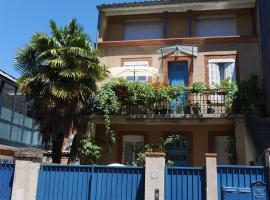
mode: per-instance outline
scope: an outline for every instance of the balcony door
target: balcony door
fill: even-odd
[[[174,86],[178,86],[181,84],[188,85],[188,62],[186,61],[175,61],[173,62],[169,62],[168,69],[168,81],[169,85]],[[187,96],[186,94],[182,94],[175,100],[177,101],[171,102],[169,104],[170,108],[175,112],[173,113],[182,113],[184,104],[186,102]]]
[[[167,150],[167,160],[173,161],[175,167],[176,166],[188,166],[189,164],[190,157],[189,152],[190,140],[190,136],[186,135],[176,135],[174,140],[173,143],[169,144]]]

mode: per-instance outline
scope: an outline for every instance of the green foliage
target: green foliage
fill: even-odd
[[[200,82],[196,82],[192,85],[191,90],[191,92],[194,93],[202,93],[207,91],[208,89],[209,91],[209,86],[207,84]]]
[[[166,153],[168,145],[174,142],[175,138],[174,134],[173,136],[170,136],[164,139],[165,138],[161,138],[161,142],[157,144],[146,144],[140,151],[137,155],[136,158],[135,163],[134,161],[133,165],[138,166],[144,166],[145,164],[145,157],[147,152],[153,152],[153,151]],[[173,161],[169,160],[168,160],[166,164],[168,166],[172,166],[174,165]]]
[[[80,25],[73,19],[64,27],[58,27],[54,21],[50,22],[51,34],[39,33],[35,33],[26,47],[18,50],[16,56],[16,70],[22,75],[18,80],[19,88],[27,96],[27,100],[33,104],[31,114],[38,124],[42,135],[43,142],[47,148],[53,142],[53,162],[60,162],[62,144],[65,134],[69,132],[70,128],[80,129],[79,127],[84,125],[84,120],[82,120],[88,106],[88,101],[93,98],[97,89],[96,82],[104,79],[107,75],[107,69],[100,63],[97,51],[93,50],[93,45],[88,36]]]
[[[230,78],[227,78],[222,81],[220,85],[216,86],[218,87],[216,88],[225,93],[225,99],[224,104],[225,102],[225,107],[229,113],[230,111],[231,113],[232,106],[237,96],[238,88],[237,84],[236,83],[231,81]]]
[[[96,164],[97,160],[100,158],[101,154],[101,147],[98,146],[94,138],[88,137],[84,137],[80,142],[80,144],[78,148],[79,155],[81,163],[82,164]]]
[[[101,111],[103,112],[106,131],[109,137],[109,144],[116,143],[115,135],[111,127],[110,116],[126,106],[131,105],[143,105],[145,110],[143,111],[146,113],[158,113],[163,107],[163,103],[168,101],[173,102],[177,97],[186,92],[194,93],[199,94],[209,94],[210,88],[207,84],[199,82],[194,84],[190,87],[181,84],[178,86],[163,86],[159,88],[156,88],[152,85],[148,83],[134,82],[128,82],[123,79],[115,79],[110,82],[106,84],[99,90],[97,98],[97,103]],[[235,95],[237,91],[237,87],[236,83],[233,83],[226,79],[216,88],[223,90],[226,95],[225,101],[225,105],[228,111],[230,109],[235,98]],[[186,114],[190,114],[191,108],[198,115],[201,109],[199,103],[191,104],[190,102],[186,102],[183,106]],[[121,110],[122,114],[126,114],[125,110]]]

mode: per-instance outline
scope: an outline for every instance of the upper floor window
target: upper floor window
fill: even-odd
[[[230,78],[231,81],[236,81],[236,74],[235,59],[210,59],[208,64],[209,68],[209,84],[213,86],[214,86],[221,83],[221,81],[227,78]]]
[[[237,34],[236,19],[236,17],[234,16],[202,16],[197,18],[195,28],[195,32],[196,36],[200,37],[215,36],[232,36]]]
[[[158,39],[162,38],[162,21],[158,19],[153,19],[151,20],[134,20],[126,21],[124,25],[124,40],[134,40],[153,39]]]

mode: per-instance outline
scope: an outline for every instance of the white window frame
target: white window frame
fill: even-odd
[[[158,18],[154,18],[152,19],[140,19],[130,20],[126,20],[124,23],[124,32],[123,36],[124,38],[122,39],[127,40],[139,40],[156,39],[161,39],[163,35],[163,24],[162,19]],[[128,36],[127,38],[127,29],[126,27],[128,23],[142,23],[144,22],[155,22],[160,24],[160,34],[159,32],[160,36],[159,37],[147,38],[130,39],[129,38]]]
[[[125,157],[125,142],[130,142],[134,144],[137,143],[144,143],[144,135],[137,135],[133,134],[135,135],[123,135],[122,150],[122,162],[124,165]],[[133,153],[132,158],[133,161],[135,161],[135,157],[136,157],[135,153]]]

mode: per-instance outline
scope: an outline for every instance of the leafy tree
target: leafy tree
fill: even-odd
[[[40,130],[45,148],[52,144],[53,158],[53,163],[60,163],[61,153],[64,136],[69,133],[70,128],[80,130],[85,126],[86,120],[81,118],[88,108],[89,99],[94,99],[94,93],[97,88],[96,82],[104,79],[107,75],[107,69],[100,63],[97,51],[93,50],[93,45],[82,27],[73,19],[64,27],[58,27],[54,21],[50,21],[51,35],[38,32],[33,35],[28,45],[23,48],[18,50],[16,56],[16,70],[21,73],[21,77],[18,81],[20,89],[27,97],[27,101],[32,102],[32,113],[33,117],[39,125]]]

